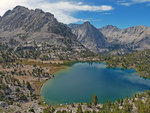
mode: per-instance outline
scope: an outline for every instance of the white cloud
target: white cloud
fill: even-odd
[[[136,4],[142,3],[146,3],[150,2],[150,0],[131,0],[131,2],[125,2],[127,1],[119,2],[121,1],[117,2],[118,5],[129,6]]]
[[[118,0],[117,3],[127,2],[125,0]]]
[[[82,2],[78,2],[78,5],[82,5],[84,3]]]
[[[118,3],[119,5],[128,6],[132,5],[132,3],[128,3],[124,2],[126,3]]]
[[[104,13],[101,15],[111,15],[113,13]]]
[[[135,3],[139,3],[150,2],[150,0],[131,0]]]
[[[61,2],[61,1],[53,3],[51,2],[46,2],[43,0],[1,0],[0,3],[0,15],[3,15],[5,11],[6,12],[9,9],[11,9],[17,5],[21,5],[27,7],[31,9],[39,8],[47,12],[49,12],[55,15],[55,16],[58,20],[58,21],[68,24],[68,23],[72,23],[80,21],[86,21],[86,20],[75,18],[71,15],[73,14],[80,11],[98,12],[107,11],[113,10],[112,6],[104,5],[99,6],[95,6],[87,5],[82,2]]]

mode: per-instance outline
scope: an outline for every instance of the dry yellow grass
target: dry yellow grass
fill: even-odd
[[[58,61],[60,60],[50,61],[52,60],[48,61],[35,60],[29,59],[30,60],[22,59],[22,61],[17,61],[20,63],[26,65],[36,65],[40,67],[45,67],[50,69],[50,74],[54,75],[55,72],[61,69],[64,69],[68,67],[69,66],[64,65],[67,63],[72,61]]]

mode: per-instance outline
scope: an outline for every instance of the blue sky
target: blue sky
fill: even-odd
[[[150,2],[144,2],[136,3],[129,5],[118,4],[121,2],[116,2],[112,0],[110,3],[109,0],[90,0],[87,3],[95,5],[98,4],[104,4],[111,5],[114,9],[109,11],[99,12],[84,12],[82,11],[75,14],[74,13],[74,17],[79,18],[85,19],[89,19],[92,24],[99,28],[101,27],[109,24],[117,26],[121,28],[125,28],[133,26],[141,25],[150,26]],[[80,23],[82,22],[77,22]]]
[[[62,22],[66,24],[73,23],[82,23],[86,21],[90,21],[92,24],[98,28],[102,27],[106,25],[112,25],[116,26],[120,28],[125,28],[133,26],[141,25],[150,26],[150,0],[10,0],[0,0],[0,15],[2,16],[8,9],[12,9],[17,5],[21,5],[29,8],[30,9],[40,8],[47,12],[53,13],[58,20],[58,21]]]

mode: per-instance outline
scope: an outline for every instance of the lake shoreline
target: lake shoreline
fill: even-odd
[[[90,62],[89,61],[86,62],[92,63],[105,63],[107,67],[107,63],[105,62]],[[86,61],[77,61],[78,62],[83,63],[81,62],[85,63]],[[60,68],[59,70],[55,71],[57,72],[61,70]],[[72,62],[74,62],[73,60]],[[134,69],[133,67],[132,69]],[[55,77],[55,76],[54,75],[54,77]],[[53,78],[52,77],[52,79],[53,79]],[[45,82],[44,81],[44,83],[45,83]],[[42,87],[41,86],[41,88],[42,88]],[[43,99],[43,101],[44,101],[44,100]]]

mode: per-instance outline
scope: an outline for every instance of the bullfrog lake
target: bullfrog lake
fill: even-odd
[[[126,98],[127,96],[130,97],[136,93],[143,92],[146,90],[150,90],[150,79],[144,79],[138,75],[138,73],[133,69],[129,69],[121,70],[121,68],[114,68],[116,69],[111,68],[107,68],[105,63],[92,63],[86,62],[84,63],[77,63],[66,69],[65,70],[61,70],[55,73],[55,77],[54,78],[47,81],[45,83],[41,89],[41,95],[44,101],[49,105],[67,104],[83,102],[91,102],[92,97],[95,93],[97,96],[99,101],[97,102],[101,103],[105,103],[108,100],[112,102],[117,101],[115,100]]]

